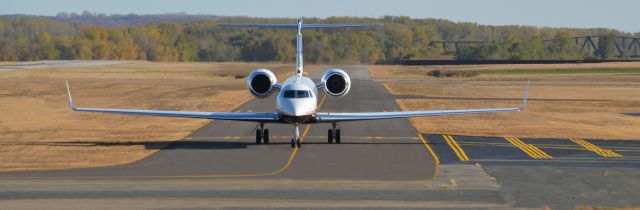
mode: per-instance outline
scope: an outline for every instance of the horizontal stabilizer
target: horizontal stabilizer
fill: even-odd
[[[267,28],[290,28],[295,29],[299,26],[296,24],[220,24],[217,26],[230,27],[246,27]],[[304,24],[303,23],[302,28],[333,28],[354,27],[370,27],[381,26],[384,24]]]

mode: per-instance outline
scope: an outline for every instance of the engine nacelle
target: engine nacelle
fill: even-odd
[[[324,91],[331,96],[338,97],[346,95],[349,92],[351,83],[350,78],[346,72],[340,69],[329,69],[323,76],[321,82],[323,86]]]
[[[253,71],[247,78],[248,89],[255,97],[262,98],[268,97],[273,91],[274,87],[277,83],[277,79],[274,73],[267,69],[257,69]]]

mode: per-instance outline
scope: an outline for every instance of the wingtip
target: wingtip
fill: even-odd
[[[526,107],[528,96],[529,89],[531,82],[532,81],[528,80],[527,83],[525,90],[521,107],[520,106],[519,111],[523,111],[527,108]]]
[[[73,99],[71,94],[69,82],[68,80],[65,80],[65,82],[67,90],[68,99],[70,108],[75,111],[76,110]]]

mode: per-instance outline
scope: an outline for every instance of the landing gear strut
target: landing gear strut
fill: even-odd
[[[335,141],[335,143],[340,144],[341,135],[341,131],[339,128],[335,128],[337,127],[337,124],[336,123],[332,123],[332,129],[329,129],[328,132],[328,143],[331,144]]]
[[[269,142],[269,129],[264,129],[264,123],[260,123],[259,127],[261,127],[256,130],[256,144],[261,144],[262,142],[266,144],[270,143]]]
[[[300,148],[301,146],[299,131],[299,126],[297,123],[295,126],[293,137],[291,140],[291,147],[294,148]]]

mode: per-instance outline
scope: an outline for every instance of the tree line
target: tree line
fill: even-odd
[[[143,25],[122,25],[113,27],[97,24],[80,24],[42,17],[4,16],[0,19],[0,61],[59,60],[87,59],[102,60],[196,61],[260,61],[293,62],[295,58],[295,31],[281,29],[254,29],[217,27],[218,23],[295,23],[293,19],[226,17],[213,20],[200,20],[184,22],[155,22]],[[404,59],[456,58],[461,59],[598,59],[594,55],[582,50],[571,40],[571,36],[594,35],[606,35],[610,37],[621,35],[632,36],[633,34],[607,29],[544,28],[526,26],[495,26],[435,19],[414,19],[407,17],[388,16],[380,18],[332,17],[324,19],[308,18],[304,22],[313,23],[384,23],[382,27],[358,29],[306,29],[304,33],[304,44],[305,62],[318,63],[398,63]],[[431,40],[485,40],[488,44],[465,47],[454,52],[440,47],[428,46]],[[542,39],[555,38],[551,43],[545,43]]]

